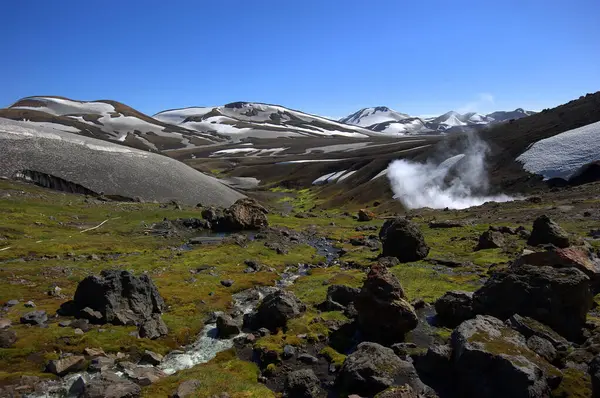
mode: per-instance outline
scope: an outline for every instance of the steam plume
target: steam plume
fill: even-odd
[[[504,202],[514,200],[508,195],[485,196],[488,191],[488,180],[485,165],[485,158],[489,149],[487,145],[475,135],[469,135],[465,150],[461,153],[448,157],[449,154],[445,154],[446,160],[438,164],[430,160],[426,163],[418,163],[402,159],[394,161],[390,164],[387,173],[395,198],[399,200],[409,209],[422,207],[460,209],[480,205],[489,201]]]

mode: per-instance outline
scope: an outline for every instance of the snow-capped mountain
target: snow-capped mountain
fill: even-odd
[[[462,132],[474,129],[479,129],[488,125],[506,122],[512,119],[518,119],[536,113],[519,108],[514,111],[498,111],[485,115],[474,112],[470,112],[462,114],[455,111],[451,111],[437,117],[424,118],[411,116],[398,112],[386,107],[381,106],[372,108],[365,108],[339,120],[340,122],[362,126],[381,134],[390,135],[433,134],[457,132]]]
[[[248,137],[260,138],[341,136],[357,138],[365,138],[373,134],[370,130],[357,126],[342,123],[322,117],[309,114],[279,106],[260,103],[242,102],[235,102],[223,106],[211,107],[195,107],[163,111],[152,116],[157,120],[188,129],[202,132],[226,136],[235,141]]]
[[[340,122],[369,128],[375,125],[390,122],[398,121],[409,118],[411,117],[406,114],[397,112],[386,107],[382,106],[377,106],[379,107],[365,108],[360,110],[351,115],[350,115],[339,120]]]
[[[8,108],[0,111],[0,117],[24,121],[35,126],[40,124],[59,130],[121,143],[141,149],[156,151],[167,149],[183,148],[223,141],[224,139],[216,136],[182,128],[154,119],[123,104],[115,101],[77,101],[61,97],[45,96],[37,96],[21,99]]]

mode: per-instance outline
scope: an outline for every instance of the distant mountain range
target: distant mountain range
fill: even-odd
[[[365,108],[339,120],[340,122],[360,126],[379,133],[391,135],[446,133],[465,131],[476,129],[480,129],[484,126],[506,122],[512,119],[517,119],[537,113],[519,108],[513,111],[498,111],[485,115],[473,112],[461,114],[455,111],[451,111],[437,117],[425,118],[413,116],[395,111],[385,106]]]

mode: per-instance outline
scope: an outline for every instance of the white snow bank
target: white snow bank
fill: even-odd
[[[557,178],[570,179],[582,166],[600,159],[600,121],[579,128],[567,131],[537,142],[532,145],[522,154],[516,160],[522,163],[525,170],[531,173],[542,175],[544,179]]]

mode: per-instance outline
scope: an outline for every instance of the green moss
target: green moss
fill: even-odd
[[[345,361],[346,355],[342,354],[341,354],[334,349],[328,346],[327,346],[320,351],[320,355],[324,356],[330,363],[334,365],[338,368],[342,366],[343,362]]]
[[[557,398],[586,398],[592,396],[591,379],[590,375],[586,372],[583,372],[577,369],[571,368],[567,368],[562,371],[563,377],[560,385],[552,393],[552,397]]]
[[[264,385],[257,382],[259,370],[255,364],[236,359],[234,350],[229,350],[218,354],[216,358],[209,362],[177,373],[165,378],[150,386],[143,388],[142,397],[164,397],[169,396],[175,392],[179,384],[186,380],[195,379],[200,381],[201,387],[192,397],[208,397],[226,392],[233,398],[274,398],[275,394]]]
[[[359,287],[363,284],[364,274],[358,270],[342,270],[337,266],[325,268],[317,268],[313,269],[310,275],[296,281],[296,283],[289,288],[298,298],[307,304],[315,305],[324,301],[326,297],[328,286],[338,284],[354,287]]]

